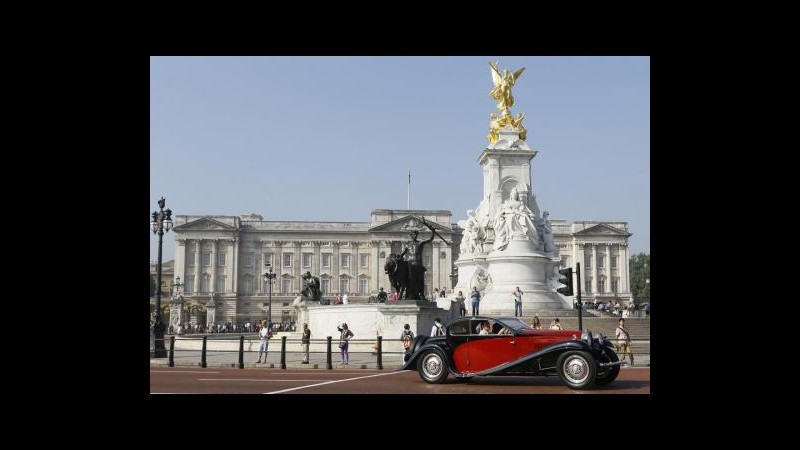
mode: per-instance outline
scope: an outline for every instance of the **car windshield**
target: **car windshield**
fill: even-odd
[[[509,327],[515,331],[519,331],[525,329],[532,329],[532,327],[526,323],[517,318],[501,318],[502,322],[505,326]]]

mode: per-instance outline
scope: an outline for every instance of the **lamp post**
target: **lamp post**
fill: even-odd
[[[159,239],[158,244],[157,277],[157,285],[155,317],[155,321],[153,326],[154,340],[154,358],[165,358],[167,355],[164,340],[164,334],[166,327],[162,319],[161,310],[161,286],[162,264],[162,254],[163,234],[171,229],[173,224],[171,218],[172,211],[169,208],[165,210],[165,199],[162,197],[158,200],[159,210],[152,212],[151,228],[154,234],[157,234]]]
[[[270,330],[272,326],[271,317],[271,308],[272,286],[273,281],[277,275],[273,271],[272,267],[270,263],[264,263],[267,270],[263,275],[265,281],[269,283],[268,294],[268,312],[267,323]]]

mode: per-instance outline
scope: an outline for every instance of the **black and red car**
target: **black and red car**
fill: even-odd
[[[466,380],[475,376],[559,376],[563,383],[571,389],[585,389],[610,383],[617,378],[621,364],[610,340],[600,335],[593,336],[591,331],[535,329],[516,317],[486,317],[476,316],[455,320],[446,325],[445,335],[433,337],[418,334],[411,348],[405,355],[405,363],[401,370],[418,370],[420,377],[428,383],[442,383],[450,374],[457,380]],[[482,324],[488,333],[480,334]]]

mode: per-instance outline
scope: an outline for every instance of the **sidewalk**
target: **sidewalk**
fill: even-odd
[[[332,369],[377,369],[377,354],[351,351],[349,355],[349,364],[345,366],[340,365],[341,359],[339,352],[331,352],[331,363]],[[301,364],[303,354],[299,352],[287,352],[285,364],[287,369],[327,369],[326,354],[322,352],[310,352],[310,364]],[[237,368],[239,363],[239,352],[221,351],[206,351],[206,367],[232,367]],[[243,363],[245,368],[281,368],[280,350],[270,350],[266,359],[267,363],[257,364],[258,352],[244,352]],[[174,367],[200,367],[201,361],[201,352],[192,350],[176,350],[174,354]],[[402,353],[383,353],[382,358],[383,370],[396,370],[402,367]],[[650,354],[634,354],[635,367],[650,367]],[[164,358],[150,358],[150,367],[168,367],[169,357]],[[631,367],[628,363],[622,368]]]

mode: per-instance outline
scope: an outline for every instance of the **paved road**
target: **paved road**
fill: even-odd
[[[342,368],[335,370],[293,369],[241,369],[225,367],[212,368],[162,367],[150,367],[150,392],[156,394],[650,394],[650,368],[622,368],[619,377],[610,385],[590,390],[572,390],[564,386],[558,377],[478,377],[466,382],[457,382],[451,376],[442,384],[429,384],[422,381],[416,371],[408,371]]]

